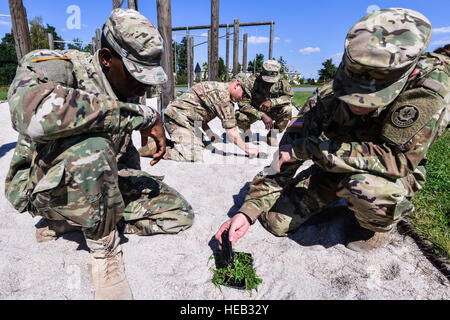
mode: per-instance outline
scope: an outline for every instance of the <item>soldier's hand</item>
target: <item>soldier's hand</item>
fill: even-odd
[[[259,149],[257,148],[250,148],[246,147],[244,151],[250,156],[257,156],[259,152]]]
[[[298,160],[292,155],[292,145],[290,144],[286,145],[281,145],[279,148],[279,156],[277,168],[277,172],[280,173],[281,171],[281,167],[284,163],[295,162]]]
[[[238,213],[230,219],[223,223],[215,235],[215,237],[219,242],[219,247],[221,250],[221,239],[222,233],[227,229],[229,233],[229,239],[233,247],[236,241],[244,236],[250,226],[250,222],[246,215],[242,214],[243,213]]]
[[[272,118],[267,115],[268,114],[263,114],[261,120],[264,122],[265,126],[266,129],[269,130],[274,128],[274,124]]]
[[[259,108],[262,111],[266,112],[270,110],[271,106],[272,105],[270,100],[265,100],[267,101],[262,102]]]
[[[150,127],[144,129],[140,131],[142,136],[150,136],[155,140],[157,148],[156,152],[153,156],[153,160],[150,163],[151,167],[161,160],[166,151],[166,144],[165,133],[163,123],[160,115],[158,113],[155,123]]]

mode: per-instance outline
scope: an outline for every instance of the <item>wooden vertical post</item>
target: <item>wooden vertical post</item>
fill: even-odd
[[[239,49],[239,20],[237,17],[234,21],[234,30],[233,49],[233,75],[235,75],[238,73],[239,55],[238,57]]]
[[[248,34],[246,33],[244,33],[243,38],[243,57],[242,72],[246,72],[247,70],[247,52]]]
[[[54,38],[52,33],[48,33],[47,36],[48,34],[49,48],[50,50],[54,50]]]
[[[230,45],[229,40],[229,27],[227,23],[226,30],[226,74],[225,79],[227,83],[229,80],[229,49]]]
[[[95,53],[98,49],[97,44],[96,37],[92,37],[92,44],[93,54],[95,54]]]
[[[120,8],[121,8],[125,0],[115,0],[111,1],[113,2],[113,9]]]
[[[212,80],[211,79],[211,31],[212,30],[208,29],[208,47],[207,45],[208,55],[207,63],[208,65],[208,81]]]
[[[274,25],[273,20],[270,25],[270,34],[269,51],[269,60],[273,58],[273,47],[274,29]]]
[[[137,11],[138,11],[138,0],[128,0],[128,7],[129,9],[133,9]]]
[[[11,16],[13,30],[15,43],[16,54],[19,61],[25,54],[31,51],[31,41],[29,32],[27,16],[25,7],[23,5],[22,0],[9,0],[9,4]]]
[[[211,36],[210,38],[211,42],[209,56],[210,54],[210,65],[208,66],[209,74],[209,81],[218,81],[218,62],[219,30],[219,0],[211,0]]]
[[[194,78],[194,39],[191,35],[188,40],[189,59],[188,60],[188,71],[189,69],[188,86],[189,88],[193,86]]]
[[[191,71],[189,66],[190,60],[191,51],[190,48],[190,39],[189,30],[187,30],[186,35],[186,64],[187,82],[187,87],[190,88],[190,77],[191,77],[190,73]]]
[[[164,48],[163,55],[161,61],[162,66],[169,80],[164,84],[162,86],[161,109],[165,108],[175,97],[174,86],[174,80],[172,66],[173,57],[172,54],[172,31],[171,8],[171,4],[170,0],[157,0],[157,11],[158,29],[163,39],[164,43]]]
[[[99,29],[96,29],[96,34],[95,38],[96,46],[96,51],[100,49],[101,49],[101,33]]]

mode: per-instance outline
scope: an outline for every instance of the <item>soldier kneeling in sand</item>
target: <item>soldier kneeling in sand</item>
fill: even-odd
[[[292,119],[280,143],[279,157],[275,158],[271,168],[267,167],[253,179],[250,185],[244,202],[237,214],[223,224],[215,236],[220,241],[223,230],[229,230],[229,237],[233,244],[246,233],[250,225],[260,217],[263,226],[277,236],[286,236],[297,231],[302,224],[312,216],[321,212],[341,198],[345,198],[360,226],[348,234],[347,248],[357,251],[367,251],[383,245],[398,222],[415,209],[410,200],[415,192],[424,186],[426,155],[430,147],[445,130],[449,120],[450,76],[449,60],[446,56],[425,52],[431,38],[432,28],[426,17],[416,11],[398,8],[375,11],[367,15],[353,26],[346,38],[344,55],[337,73],[332,82],[321,87],[309,98],[297,118]],[[296,172],[306,160],[312,160],[313,165],[305,171]]]
[[[238,130],[235,115],[233,102],[240,101],[243,97],[244,92],[240,83],[236,80],[232,80],[227,83],[208,81],[199,83],[191,87],[190,89],[168,105],[164,114],[164,121],[165,127],[171,139],[168,141],[164,159],[186,162],[195,162],[203,160],[202,153],[205,147],[200,129],[204,130],[212,142],[218,137],[209,129],[208,122],[217,117],[221,120],[222,126],[234,144],[235,144],[247,154],[256,156],[258,153],[258,148],[249,148],[242,139]],[[156,145],[154,141],[150,141],[148,144],[139,150],[141,156],[146,157],[152,157],[156,149]]]
[[[19,63],[17,73],[9,91],[9,102],[13,127],[20,135],[6,180],[6,197],[17,210],[44,217],[36,233],[38,241],[52,240],[63,233],[75,230],[82,231],[90,251],[89,265],[96,299],[131,299],[132,295],[125,273],[118,230],[139,235],[174,234],[192,226],[194,214],[190,205],[179,193],[155,177],[141,170],[139,155],[131,140],[132,130],[139,130],[143,136],[152,136],[158,147],[151,165],[157,164],[165,152],[164,129],[160,115],[148,106],[126,102],[130,98],[143,95],[148,88],[165,82],[167,77],[160,65],[163,43],[159,32],[146,18],[135,10],[115,9],[104,24],[102,32],[102,48],[93,55],[74,50],[37,50],[25,55]]]

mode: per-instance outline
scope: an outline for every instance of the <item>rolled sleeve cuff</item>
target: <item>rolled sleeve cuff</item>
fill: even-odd
[[[245,215],[251,220],[251,224],[254,224],[258,218],[261,214],[262,213],[260,209],[252,203],[250,202],[245,202],[239,210],[238,213],[241,213]]]
[[[225,129],[229,129],[233,128],[237,126],[237,122],[236,119],[230,119],[226,120],[223,120],[222,123],[222,127]]]
[[[307,145],[306,147],[308,140],[306,139],[298,139],[296,140],[295,140],[292,146],[292,155],[298,160],[305,160],[310,158],[310,156],[307,150]]]

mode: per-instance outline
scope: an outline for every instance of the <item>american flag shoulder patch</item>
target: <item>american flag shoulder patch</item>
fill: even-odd
[[[288,126],[289,127],[297,128],[301,128],[303,127],[303,123],[304,117],[302,116],[295,116],[293,117],[292,117],[290,122]]]

